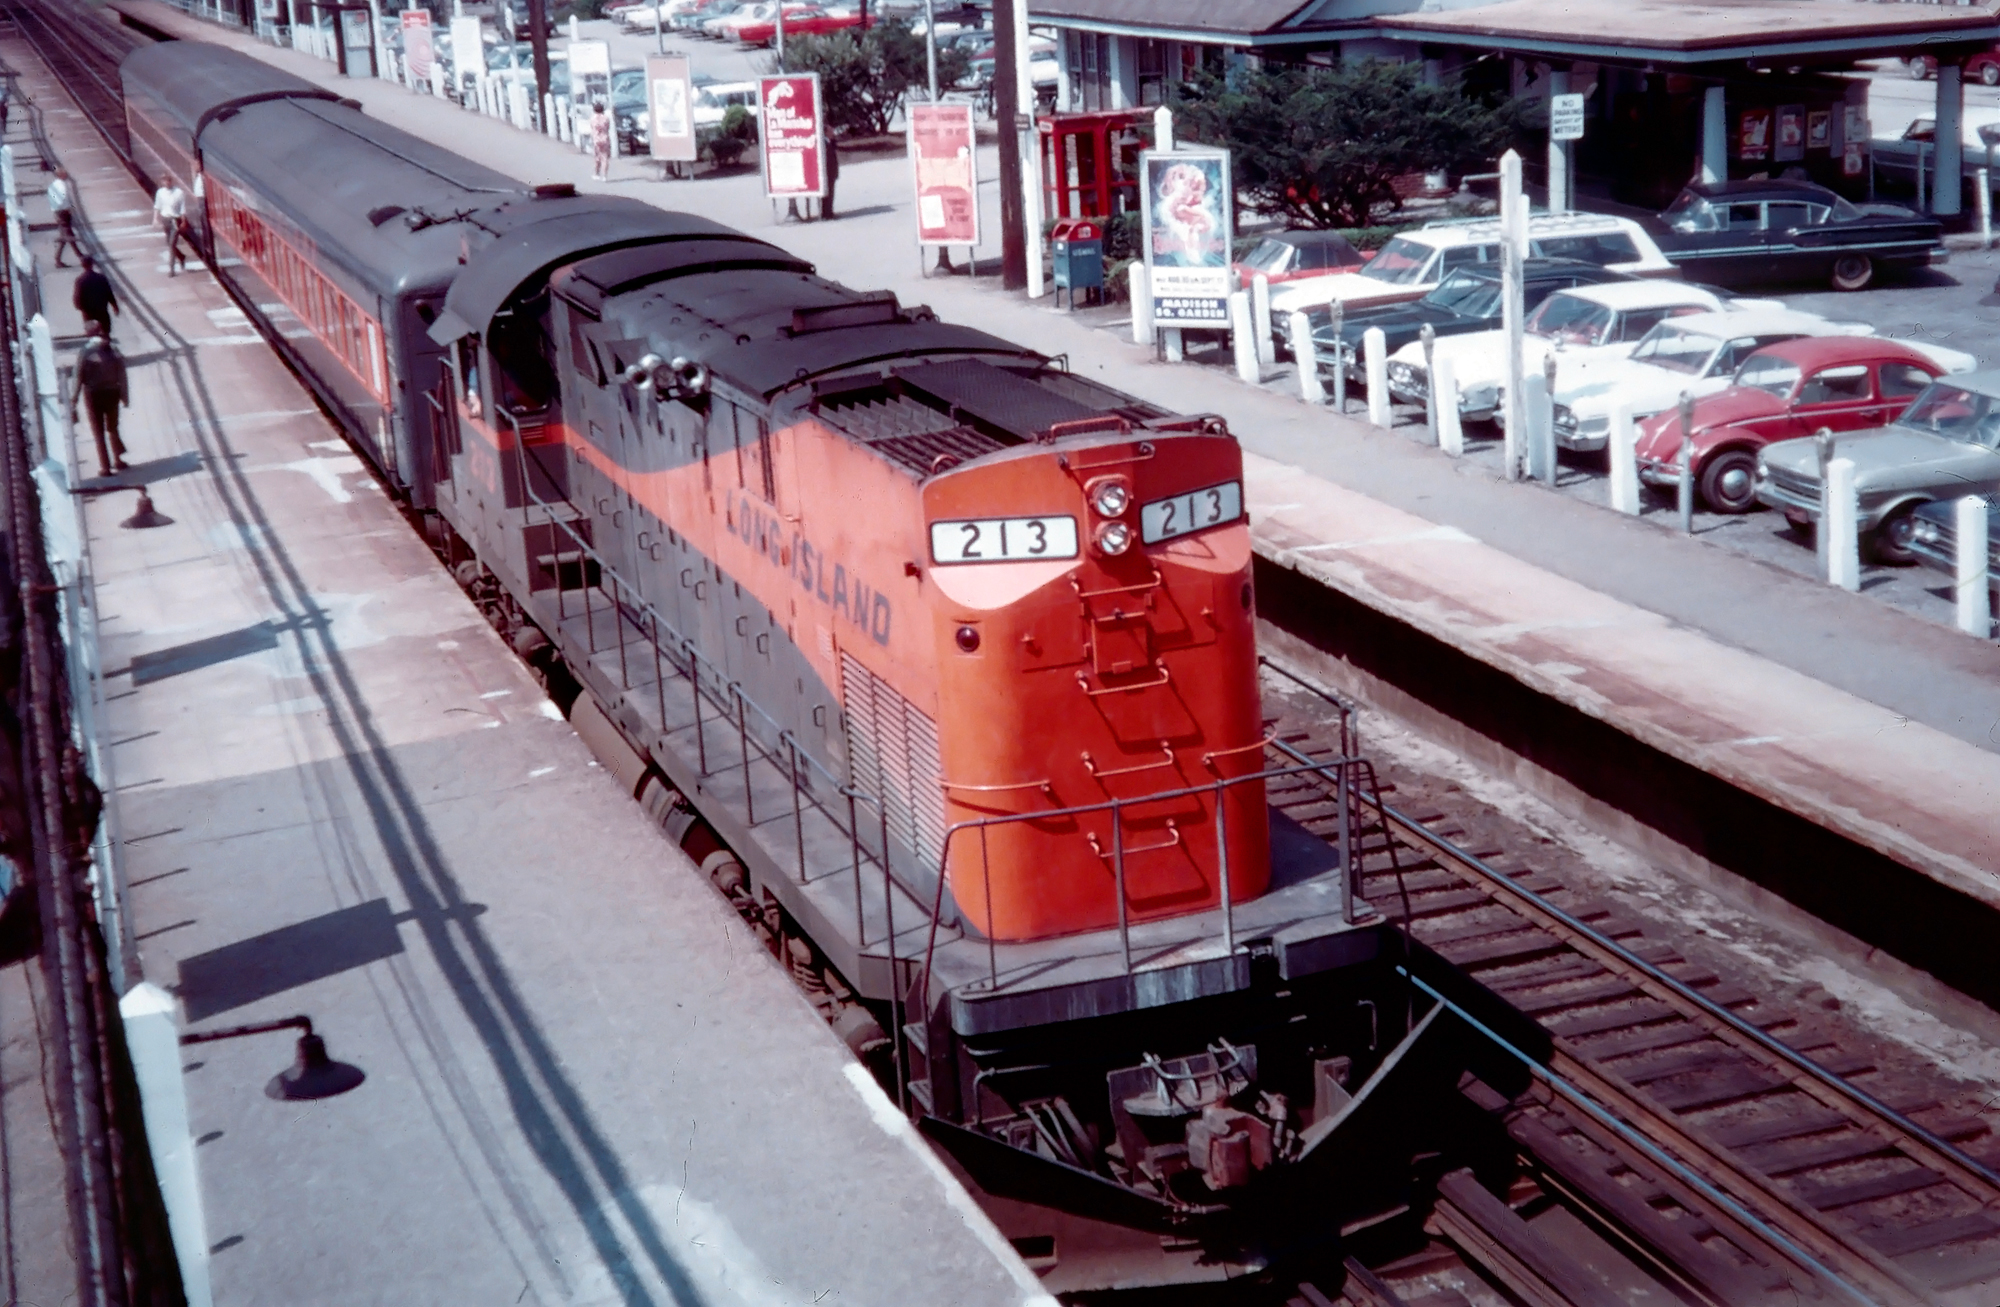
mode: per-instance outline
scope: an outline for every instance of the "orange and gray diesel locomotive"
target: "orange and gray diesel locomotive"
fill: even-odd
[[[1390,1124],[1457,1076],[1408,1012],[1404,941],[1355,896],[1336,849],[1268,810],[1250,549],[1238,446],[1217,418],[1178,416],[1070,373],[1060,361],[821,277],[785,251],[702,218],[557,186],[527,189],[230,51],[177,43],[138,50],[124,66],[131,130],[144,158],[191,183],[209,261],[523,652],[569,682],[577,728],[753,921],[1055,1289],[1240,1275],[1321,1230],[1298,1215],[1394,1201],[1365,1191],[1363,1154],[1396,1147]]]

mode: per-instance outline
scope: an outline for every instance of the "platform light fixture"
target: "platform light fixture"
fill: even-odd
[[[314,1032],[311,1018],[301,1015],[279,1020],[181,1035],[180,1042],[184,1046],[244,1037],[288,1029],[298,1029],[303,1032],[297,1042],[297,1056],[293,1065],[275,1076],[266,1084],[265,1092],[268,1097],[283,1101],[309,1101],[333,1097],[357,1087],[367,1078],[360,1068],[330,1059],[324,1040]]]

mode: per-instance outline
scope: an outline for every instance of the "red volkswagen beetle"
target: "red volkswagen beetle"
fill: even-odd
[[[1746,358],[1729,388],[1696,400],[1693,412],[1693,469],[1699,502],[1716,513],[1741,514],[1755,507],[1754,483],[1758,450],[1775,441],[1808,436],[1825,427],[1837,433],[1874,428],[1890,422],[1935,376],[1973,366],[1972,357],[1933,347],[1923,348],[1879,337],[1832,336],[1797,339],[1767,346]],[[1635,446],[1640,480],[1647,485],[1668,490],[1678,485],[1681,420],[1678,406],[1641,422]]]

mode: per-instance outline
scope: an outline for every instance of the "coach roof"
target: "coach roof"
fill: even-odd
[[[190,139],[219,114],[254,103],[275,99],[341,100],[337,94],[230,48],[197,41],[169,41],[139,47],[121,63],[121,76],[127,84],[143,88],[174,117]]]

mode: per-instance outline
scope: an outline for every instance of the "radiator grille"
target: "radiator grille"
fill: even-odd
[[[892,687],[842,651],[842,689],[852,783],[858,790],[881,797],[886,806],[891,839],[914,851],[921,866],[938,867],[946,828],[936,723]]]

